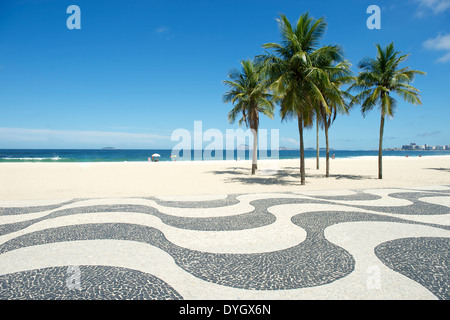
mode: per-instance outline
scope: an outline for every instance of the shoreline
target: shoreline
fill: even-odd
[[[167,149],[143,150],[102,150],[88,149],[90,150],[76,149],[23,149],[0,149],[0,163],[34,163],[38,162],[49,163],[75,163],[98,162],[149,162],[152,153],[160,153],[159,162],[174,162],[171,158],[171,150]],[[228,161],[251,160],[252,154],[248,150],[241,154],[235,151],[230,154],[226,150],[212,155],[205,151],[198,153],[187,153],[185,158],[178,156],[175,162],[193,162]],[[410,151],[385,151],[383,153],[383,158],[394,157],[429,157],[450,156],[450,150],[438,151],[426,151],[422,152],[418,150]],[[330,150],[330,159],[334,153],[337,159],[342,159],[372,157],[377,157],[379,152],[372,150]],[[275,153],[259,153],[258,160],[299,160],[300,155],[298,150],[281,150]],[[316,159],[316,152],[313,150],[305,150],[305,159]],[[320,150],[320,158],[322,159],[326,157],[324,150]]]
[[[383,180],[377,179],[378,167],[376,155],[363,158],[342,158],[330,159],[330,178],[325,177],[325,159],[321,158],[319,171],[316,167],[316,159],[305,158],[306,185],[300,185],[299,159],[259,160],[257,175],[251,176],[251,160],[166,161],[152,162],[43,162],[0,163],[0,201],[8,201],[89,198],[184,196],[216,195],[246,193],[299,192],[311,190],[373,189],[386,188],[420,187],[438,185],[450,185],[450,156],[410,157],[383,157]]]
[[[103,161],[61,161],[61,159],[44,161],[42,160],[28,160],[18,161],[14,159],[16,161],[9,161],[6,159],[0,160],[0,165],[5,164],[33,164],[37,163],[56,164],[68,164],[105,163],[212,163],[219,163],[226,162],[233,163],[250,162],[253,160],[251,159],[224,159],[218,160],[214,159],[190,160],[175,160],[177,161],[169,160],[149,161],[143,160]],[[383,159],[393,159],[416,158],[448,158],[450,161],[450,155],[444,155],[410,155],[406,156],[394,155],[383,155]],[[365,155],[357,156],[337,157],[333,159],[330,153],[330,160],[369,159],[378,159],[378,155]],[[300,161],[300,157],[296,158],[268,158],[258,159],[258,162],[263,161]],[[305,160],[312,160],[316,161],[316,157],[305,157]],[[326,156],[320,156],[319,160],[326,161]]]

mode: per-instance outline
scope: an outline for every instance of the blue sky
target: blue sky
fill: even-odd
[[[239,60],[250,59],[263,52],[261,45],[268,42],[279,42],[279,30],[275,19],[284,14],[293,22],[307,10],[314,18],[324,17],[329,25],[323,44],[341,44],[356,73],[357,65],[362,58],[375,55],[375,42],[384,45],[394,41],[397,50],[412,54],[406,65],[427,72],[427,76],[418,77],[413,85],[421,91],[423,106],[414,106],[400,100],[394,119],[386,121],[384,147],[395,147],[412,142],[435,145],[450,144],[449,110],[450,38],[450,0],[414,0],[382,1],[374,0],[316,1],[308,0],[173,1],[139,0],[129,1],[69,0],[1,0],[0,9],[0,148],[99,148],[109,146],[120,148],[171,148],[177,143],[169,140],[174,129],[182,128],[193,131],[195,121],[202,121],[203,131],[212,128],[223,131],[239,127],[228,123],[227,114],[232,106],[221,102],[226,89],[222,83],[230,70],[239,66]],[[377,149],[380,114],[376,109],[363,118],[357,106],[348,116],[340,116],[330,129],[331,147],[337,149]],[[261,118],[260,127],[264,129],[279,129],[280,146],[298,147],[298,131],[296,121],[281,122],[277,114],[274,120]],[[373,3],[381,8],[381,30],[368,30],[366,8]],[[71,4],[81,8],[81,29],[68,30],[66,22],[70,15],[66,11]],[[315,129],[305,134],[305,147],[315,147]],[[322,133],[320,145],[325,146]]]

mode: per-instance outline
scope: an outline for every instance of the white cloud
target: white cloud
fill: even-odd
[[[440,57],[437,61],[443,63],[450,61],[450,34],[443,35],[439,34],[436,38],[433,38],[426,40],[423,44],[424,47],[429,50],[444,51],[446,51],[444,55],[445,56]]]
[[[170,141],[170,137],[162,135],[147,133],[132,133],[122,132],[100,131],[88,131],[66,130],[15,128],[8,128],[0,127],[0,139],[12,143],[16,142],[25,143],[54,144],[71,146],[80,145],[91,146],[95,145],[102,146],[112,146],[116,147],[127,146],[149,146],[154,143],[162,141]]]
[[[160,37],[164,38],[167,40],[172,40],[174,37],[174,35],[170,27],[165,26],[161,26],[155,29],[155,33]]]
[[[446,34],[448,35],[439,35],[435,38],[426,40],[424,44],[424,45],[427,49],[440,50],[450,50],[450,34]]]
[[[450,9],[450,0],[417,0],[415,1],[419,3],[419,8],[417,14],[420,18],[428,13],[439,14],[444,12]]]
[[[433,136],[441,134],[441,131],[434,131],[432,132],[426,132],[419,134],[416,135],[416,137],[426,137]]]
[[[170,32],[170,28],[165,26],[162,26],[160,27],[155,30],[157,32],[155,33],[162,34],[166,34]]]
[[[437,62],[446,63],[444,62],[449,62],[450,60],[450,52],[447,53],[447,54],[443,56],[438,59],[437,58]]]
[[[280,141],[281,139],[281,141],[286,143],[286,142],[297,146],[298,144],[299,146],[299,141],[296,140],[292,138],[286,137],[281,137]]]

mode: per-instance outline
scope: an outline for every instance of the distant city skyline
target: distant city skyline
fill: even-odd
[[[226,117],[232,105],[223,103],[222,97],[226,90],[223,82],[231,69],[238,68],[240,60],[250,59],[264,52],[261,44],[281,41],[276,19],[283,13],[294,23],[307,10],[315,18],[324,17],[329,26],[321,45],[340,44],[352,65],[352,71],[358,73],[357,63],[366,57],[375,57],[375,43],[384,46],[393,41],[397,50],[412,54],[405,65],[428,73],[414,80],[413,85],[421,91],[423,106],[413,106],[399,98],[394,119],[386,119],[383,148],[394,148],[414,140],[417,144],[446,145],[450,137],[448,75],[450,68],[450,6],[442,6],[442,1],[411,0],[387,1],[349,0],[344,2],[330,1],[217,1],[137,1],[130,3],[114,0],[76,1],[43,0],[39,1],[2,1],[0,5],[0,109],[0,149],[22,148],[98,149],[106,147],[129,149],[171,149],[178,143],[170,139],[174,130],[182,128],[193,132],[194,121],[202,121],[204,130],[215,129],[222,131],[238,128],[238,124],[229,124]],[[375,109],[364,118],[356,105],[349,115],[339,115],[330,129],[330,148],[344,150],[372,150],[378,148],[379,124],[379,110]],[[274,120],[261,117],[260,128],[279,130],[279,146],[299,148],[297,121],[281,122],[278,107]],[[381,8],[381,29],[368,29],[366,22],[370,15],[366,11],[371,4]],[[80,7],[81,29],[69,29],[66,23],[70,15],[66,11],[70,4]],[[304,131],[305,148],[315,147],[315,129]],[[320,148],[325,146],[324,133],[320,132]]]
[[[429,144],[417,145],[417,144],[413,142],[408,145],[404,145],[400,148],[403,150],[450,150],[450,144],[442,145],[427,145]]]

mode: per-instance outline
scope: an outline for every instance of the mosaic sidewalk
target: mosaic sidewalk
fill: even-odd
[[[450,234],[450,185],[418,188],[318,191],[284,193],[152,198],[79,199],[51,201],[0,202],[0,299],[131,299],[242,300],[263,299],[437,299],[446,300],[450,298],[449,262]]]

